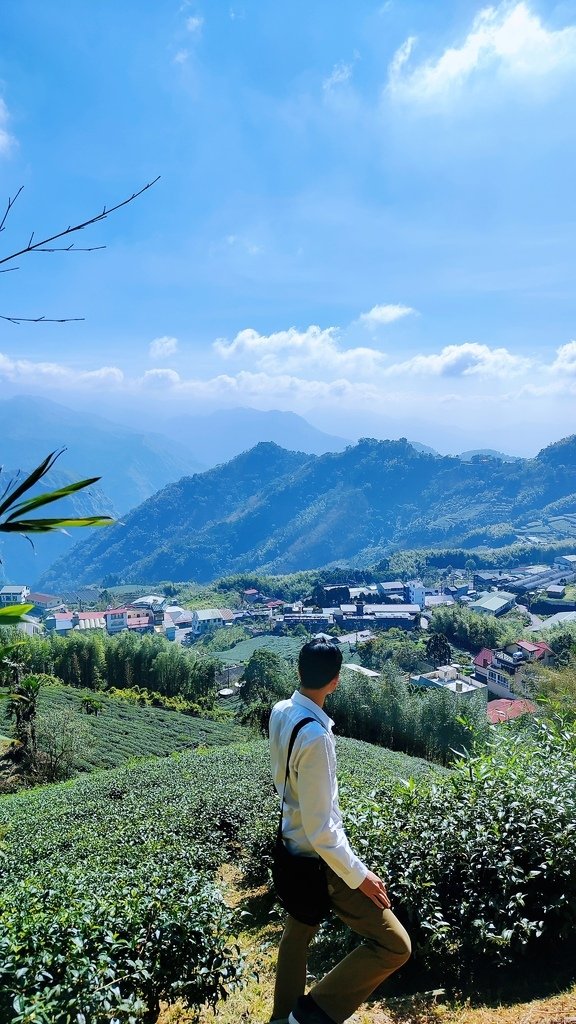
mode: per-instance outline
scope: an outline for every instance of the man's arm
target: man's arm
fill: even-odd
[[[304,745],[297,758],[298,780],[298,797],[302,818],[302,824],[311,845],[318,854],[350,888],[358,888],[379,907],[388,908],[390,904],[383,882],[353,853],[341,823],[338,809],[336,818],[333,812],[333,794],[337,791],[329,753],[329,738],[325,735],[321,735]]]

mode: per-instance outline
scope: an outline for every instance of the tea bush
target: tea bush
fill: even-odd
[[[117,872],[105,879],[102,874],[87,876],[82,867],[28,879],[0,893],[0,1019],[17,1024],[60,1024],[96,1022],[156,1022],[160,1000],[183,998],[188,1005],[215,1004],[239,977],[242,965],[238,949],[228,943],[230,916],[212,885],[196,874],[187,862],[165,864],[160,856],[154,868]]]
[[[451,773],[430,783],[409,782],[392,795],[376,790],[368,797],[358,796],[348,816],[348,830],[353,844],[389,882],[394,904],[415,939],[417,956],[440,971],[444,980],[469,979],[480,969],[519,962],[531,953],[546,957],[559,943],[575,945],[576,905],[576,746],[573,734],[543,723],[530,728],[500,728],[485,752],[462,760]]]

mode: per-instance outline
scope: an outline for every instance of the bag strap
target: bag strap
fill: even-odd
[[[290,738],[287,755],[285,776],[280,811],[279,824],[277,834],[277,842],[281,842],[282,832],[283,808],[285,797],[285,791],[289,775],[289,764],[296,737],[303,727],[310,723],[319,720],[313,717],[307,717],[300,720],[293,728]]]

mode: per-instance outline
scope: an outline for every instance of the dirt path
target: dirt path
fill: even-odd
[[[349,1019],[350,1024],[576,1024],[576,984],[569,991],[550,998],[505,1006],[488,1006],[466,1003],[459,1005],[445,1001],[441,990],[407,997],[378,1000],[366,1004]],[[276,951],[282,928],[281,920],[273,915],[257,926],[253,917],[251,926],[237,937],[247,961],[247,969],[254,972],[244,989],[233,993],[228,1000],[218,1006],[216,1014],[210,1009],[201,1010],[197,1016],[177,1005],[164,1009],[157,1024],[266,1024],[270,1017]],[[231,907],[246,906],[256,908],[265,890],[255,890],[248,894],[239,888],[240,872],[227,864],[221,871],[220,882],[226,903]]]

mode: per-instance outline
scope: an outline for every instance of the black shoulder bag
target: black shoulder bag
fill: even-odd
[[[282,823],[286,784],[288,779],[290,758],[297,734],[306,724],[317,720],[309,717],[299,721],[293,729],[289,743],[279,822],[272,858],[272,876],[277,898],[288,913],[297,920],[308,925],[318,925],[327,914],[330,908],[330,899],[327,887],[325,862],[319,857],[291,854],[282,840]]]

